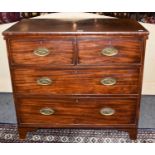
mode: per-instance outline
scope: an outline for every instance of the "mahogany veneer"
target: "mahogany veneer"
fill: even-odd
[[[8,56],[11,74],[14,98],[18,122],[19,134],[20,138],[25,138],[27,132],[39,128],[108,128],[128,131],[131,139],[136,139],[140,105],[143,72],[145,48],[146,40],[148,36],[148,31],[135,21],[122,19],[93,19],[76,21],[69,21],[46,19],[27,19],[16,24],[3,33],[7,43],[8,52]]]
[[[79,98],[69,99],[42,99],[44,98],[38,99],[34,99],[29,100],[29,98],[23,98],[18,100],[18,109],[20,117],[20,123],[23,124],[34,124],[35,126],[42,127],[42,128],[46,126],[51,127],[55,126],[58,127],[62,127],[62,125],[65,127],[73,127],[77,125],[77,126],[86,127],[103,127],[109,125],[121,126],[131,124],[135,124],[136,106],[136,99],[115,99],[115,100],[102,98],[100,99],[96,98],[86,99],[82,98],[78,99]],[[104,107],[110,107],[115,109],[116,113],[110,117],[104,116],[100,114],[100,109]],[[39,110],[44,107],[48,107],[51,108],[55,110],[55,114],[51,116],[46,116],[40,115]]]

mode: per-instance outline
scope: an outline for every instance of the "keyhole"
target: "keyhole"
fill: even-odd
[[[80,100],[76,99],[76,103],[79,103],[79,101]]]

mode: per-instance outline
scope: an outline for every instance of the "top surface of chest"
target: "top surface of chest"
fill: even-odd
[[[116,35],[147,35],[148,31],[136,21],[125,19],[91,19],[75,21],[60,20],[48,19],[27,19],[20,22],[19,22],[7,30],[3,33],[4,36],[19,35],[45,35],[49,34],[64,35],[70,34],[68,35],[77,35],[92,34],[96,34],[111,35],[109,34]]]

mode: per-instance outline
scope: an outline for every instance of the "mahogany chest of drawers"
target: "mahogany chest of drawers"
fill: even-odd
[[[14,98],[17,116],[19,133],[20,138],[25,138],[27,132],[39,128],[92,128],[115,129],[127,131],[131,139],[136,139],[140,105],[142,82],[145,47],[146,40],[148,36],[148,31],[135,21],[123,19],[93,19],[76,21],[72,21],[45,19],[27,19],[16,24],[3,33],[7,43],[9,64],[11,74]]]

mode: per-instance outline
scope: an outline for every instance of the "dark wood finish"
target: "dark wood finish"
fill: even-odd
[[[130,35],[128,36],[135,35],[146,35],[148,34],[147,30],[143,27],[137,22],[133,20],[123,19],[93,19],[74,21],[57,20],[41,19],[33,19],[29,20],[25,19],[13,26],[3,33],[6,36],[25,35],[43,35],[45,34],[50,35],[48,34],[62,35],[66,34],[73,35],[71,34],[84,35],[88,34],[95,35],[103,34],[106,35]],[[25,27],[27,28],[22,28]]]
[[[139,116],[143,72],[145,49],[146,40],[148,36],[148,31],[135,21],[122,19],[94,19],[74,21],[43,19],[28,19],[20,22],[3,32],[4,37],[7,43],[8,55],[16,110],[19,130],[20,138],[25,138],[27,132],[37,128],[86,128],[96,128],[115,129],[127,131],[131,139],[136,139]],[[118,54],[110,57],[101,55],[101,50],[107,47],[113,47],[118,50]],[[49,77],[54,81],[50,86],[41,86],[37,85],[36,80],[41,77]],[[47,48],[50,52],[48,56],[41,57],[32,54],[34,50],[41,47]],[[112,77],[117,80],[116,84],[112,86],[103,86],[100,81],[106,77]],[[109,107],[116,110],[112,116],[101,116],[100,109],[104,107]],[[45,107],[53,108],[55,114],[48,116],[41,115],[39,110]]]
[[[129,98],[123,99],[102,99],[94,98],[90,100],[91,99],[77,99],[79,98],[71,99],[50,99],[52,100],[44,99],[33,99],[29,100],[28,98],[18,99],[18,111],[20,114],[20,123],[23,124],[36,124],[41,127],[48,126],[49,123],[51,125],[49,126],[62,127],[67,126],[74,127],[78,125],[85,127],[97,126],[100,127],[111,125],[118,126],[124,124],[135,124],[136,104],[136,99],[127,99]],[[114,114],[110,116],[105,116],[100,114],[100,109],[108,107],[111,108],[115,110]],[[40,113],[40,109],[45,108],[47,107],[52,109],[56,112],[52,115],[46,116]]]
[[[64,64],[62,65],[68,64],[72,64],[73,62],[73,54],[74,56],[73,49],[73,43],[72,41],[58,40],[47,40],[44,39],[40,40],[11,40],[10,43],[11,47],[12,63],[15,64],[35,65],[47,65],[54,64],[52,65]],[[34,54],[34,51],[38,49],[39,48],[45,48],[49,50],[49,54],[45,56],[38,56]]]
[[[127,130],[129,134],[130,139],[135,140],[137,139],[137,128],[132,128],[134,129],[131,128],[129,129],[127,129]]]
[[[137,127],[133,127],[131,128],[127,128],[117,129],[119,130],[123,131],[121,130],[128,132],[130,140],[131,139],[132,140],[136,140],[137,138],[137,134],[138,130]]]
[[[74,94],[72,95],[81,94],[97,94],[95,95],[101,94],[99,95],[106,94],[137,94],[138,92],[138,82],[139,69],[135,68],[137,69],[116,69],[84,70],[37,70],[33,69],[29,70],[25,69],[16,69],[12,71],[12,73],[14,77],[15,89],[17,93],[23,93],[36,94],[43,95],[46,91],[46,95],[61,95],[66,94],[64,95]],[[101,84],[101,80],[107,77],[112,77],[116,79],[117,81],[115,85],[107,86]],[[47,77],[53,80],[52,84],[43,86],[37,84],[37,80],[42,77]]]
[[[24,127],[18,127],[19,137],[21,139],[25,139],[27,134],[27,132],[35,131],[36,129],[37,128]]]
[[[120,39],[114,38],[116,39],[111,39],[110,37],[102,40],[100,39],[102,38],[94,38],[82,39],[78,41],[79,45],[78,47],[79,49],[79,64],[82,65],[99,65],[110,64],[114,64],[118,65],[120,62],[121,66],[122,64],[141,63],[141,47],[142,43],[138,40],[131,39],[133,40]],[[114,56],[105,56],[101,54],[101,51],[107,47],[113,47],[117,49],[118,50],[118,54]]]

